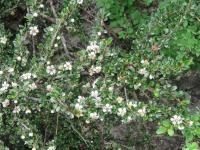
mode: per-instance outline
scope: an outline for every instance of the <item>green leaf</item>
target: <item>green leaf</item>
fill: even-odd
[[[166,133],[167,130],[168,129],[162,126],[160,126],[158,130],[155,132],[158,134],[162,134]]]
[[[171,128],[167,130],[167,132],[169,136],[173,136],[174,135],[174,131],[173,128]]]

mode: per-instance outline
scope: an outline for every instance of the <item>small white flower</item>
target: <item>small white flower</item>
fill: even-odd
[[[109,104],[105,104],[107,105],[103,106],[103,112],[106,113],[111,113],[112,111],[112,107],[114,107]]]
[[[149,77],[149,79],[154,79],[154,76],[150,74]]]
[[[99,53],[100,51],[100,47],[95,43],[97,42],[90,42],[90,44],[91,45],[87,46],[86,50],[89,51],[94,51],[95,53]]]
[[[127,105],[130,110],[132,107],[134,107],[134,106],[133,102],[128,102]]]
[[[123,117],[126,113],[126,111],[127,113],[126,108],[118,108],[118,110],[117,115]]]
[[[141,85],[141,83],[136,84],[134,85],[134,89],[137,90]]]
[[[96,100],[100,100],[101,99],[97,90],[91,92],[91,97],[95,98]]]
[[[139,74],[144,75],[146,77],[147,77],[149,73],[148,72],[146,69],[147,68],[143,68],[139,70]]]
[[[25,139],[25,136],[23,135],[22,134],[21,139]]]
[[[48,66],[47,67],[46,72],[51,75],[52,75],[56,74],[56,70],[54,66],[52,65]]]
[[[19,106],[15,106],[14,111],[13,109],[13,113],[19,113],[21,110]]]
[[[56,44],[55,42],[54,47],[57,48],[58,46],[57,42]]]
[[[3,73],[3,71],[0,71],[0,75],[4,74]]]
[[[70,62],[66,62],[63,66],[65,70],[72,70],[72,66]]]
[[[13,82],[11,83],[12,87],[17,87],[17,83]]]
[[[5,36],[0,38],[0,43],[5,44],[7,43],[7,38]]]
[[[38,13],[36,12],[34,12],[33,15],[33,17],[38,17]]]
[[[5,107],[9,106],[10,102],[7,98],[3,103],[2,101],[2,105],[5,109]]]
[[[55,146],[51,146],[46,150],[56,150],[56,147]]]
[[[59,36],[57,36],[57,40],[60,40],[62,38]]]
[[[185,126],[182,125],[178,126],[179,131],[180,130],[183,130],[185,128],[183,127]]]
[[[53,87],[51,85],[47,85],[47,87],[46,88],[48,92],[52,92],[53,91]]]
[[[193,121],[189,121],[189,126],[192,126],[193,125]]]
[[[26,73],[21,76],[22,80],[32,79],[31,78],[32,74],[30,73]]]
[[[179,125],[183,122],[183,118],[182,117],[178,115],[175,115],[170,119],[173,125]]]
[[[30,33],[32,36],[36,36],[39,32],[38,27],[36,26],[32,26],[34,27],[30,27]]]
[[[44,6],[45,5],[41,4],[40,3],[39,8],[44,8]]]
[[[30,108],[29,110],[28,108],[25,112],[26,114],[30,114],[31,112]]]
[[[90,113],[90,117],[92,120],[96,120],[100,117],[99,116],[95,111],[94,113]]]
[[[78,103],[75,104],[75,109],[81,111],[83,107],[83,106]]]
[[[15,59],[17,59],[17,61],[21,61],[22,58],[19,56]]]
[[[143,117],[144,116],[146,115],[146,108],[144,107],[140,109],[138,109],[138,114]]]
[[[29,85],[29,87],[31,90],[35,90],[37,87],[38,86],[34,83],[33,83]]]
[[[97,67],[92,66],[89,71],[89,73],[92,77],[93,74],[97,74],[101,72],[101,66],[97,66]]]
[[[77,0],[78,5],[79,4],[82,4],[83,2],[83,0]]]
[[[89,53],[88,54],[89,59],[93,60],[96,59],[96,53],[93,51],[92,51]]]
[[[9,68],[8,71],[9,73],[13,73],[14,72],[14,68]]]
[[[2,85],[2,88],[0,90],[2,92],[6,92],[8,90],[9,86],[9,85],[5,80]]]
[[[53,32],[51,31],[54,31],[54,29],[55,28],[51,27],[50,26],[49,31]]]
[[[85,101],[85,97],[81,96],[78,96],[78,100],[76,100],[80,103],[84,101]]]
[[[30,131],[29,136],[32,137],[33,135],[32,131],[31,133]]]
[[[96,33],[99,35],[97,36],[101,36],[101,32]]]
[[[73,23],[75,22],[75,19],[73,18],[69,21]]]
[[[35,146],[34,148],[33,146],[32,150],[36,150]]]
[[[121,103],[124,99],[121,97],[117,97],[116,101],[119,103]]]
[[[149,64],[148,60],[142,60],[141,63],[145,65],[149,65]]]

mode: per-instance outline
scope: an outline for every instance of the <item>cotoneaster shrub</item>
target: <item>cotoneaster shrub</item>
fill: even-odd
[[[191,150],[198,150],[198,145],[200,134],[200,115],[198,111],[192,113],[189,108],[190,96],[173,84],[171,79],[180,76],[189,69],[198,57],[198,35],[198,23],[188,23],[195,20],[198,13],[199,4],[194,1],[163,1],[159,6],[157,11],[149,17],[147,22],[140,22],[136,25],[138,32],[130,32],[131,38],[135,38],[129,51],[113,45],[113,38],[108,35],[106,30],[101,26],[105,13],[100,10],[97,14],[90,34],[84,32],[83,21],[81,17],[81,12],[96,4],[92,1],[72,0],[58,3],[54,1],[42,2],[35,0],[24,1],[26,8],[25,23],[20,24],[19,29],[15,34],[6,27],[2,20],[0,31],[0,95],[1,109],[0,115],[1,145],[2,149],[36,149],[43,150],[90,149],[118,149],[123,148],[120,142],[114,141],[110,130],[117,125],[129,123],[133,121],[140,123],[156,122],[158,136],[182,136],[186,142],[182,149]],[[67,45],[66,35],[72,36],[77,35],[81,38],[84,47],[68,50]],[[170,12],[174,16],[170,18],[162,18]],[[125,3],[122,7],[132,6],[133,0],[129,3]],[[186,34],[192,42],[186,43]],[[145,1],[145,5],[150,5],[151,1]],[[12,7],[3,3],[6,9]],[[13,1],[12,6],[16,5],[18,1]],[[189,27],[183,25],[187,20]],[[164,19],[163,23],[160,24],[160,19]],[[180,13],[174,13],[180,8]],[[102,8],[108,9],[103,4]],[[177,27],[177,19],[180,23]],[[181,18],[185,19],[182,24]],[[127,146],[132,148],[131,143]],[[107,5],[112,4],[110,0]],[[113,11],[119,10],[116,7]],[[189,9],[184,12],[185,8]],[[120,20],[117,16],[116,20]]]

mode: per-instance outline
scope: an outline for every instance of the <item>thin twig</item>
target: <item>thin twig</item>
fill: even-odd
[[[126,101],[128,101],[128,99],[126,87],[124,87],[124,90]]]
[[[56,134],[55,132],[56,136],[58,132],[58,128],[59,118],[59,114],[57,114],[56,121]]]
[[[56,23],[56,21],[53,17],[52,19],[51,17],[46,15],[42,13],[38,14],[43,18],[49,21],[49,22]]]

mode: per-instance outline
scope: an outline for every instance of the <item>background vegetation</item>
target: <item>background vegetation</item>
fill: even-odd
[[[199,74],[200,68],[200,1],[196,0],[86,0],[7,0],[0,0],[0,104],[0,149],[5,150],[88,150],[108,149],[112,150],[135,150],[146,149],[165,150],[169,149],[198,150],[200,141],[200,92],[200,78]]]

